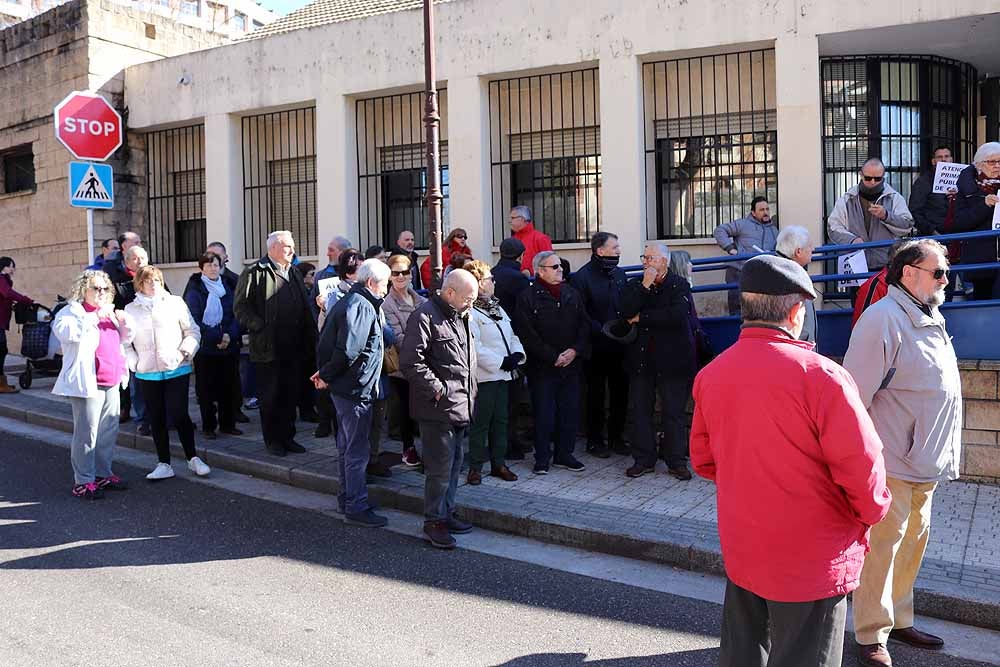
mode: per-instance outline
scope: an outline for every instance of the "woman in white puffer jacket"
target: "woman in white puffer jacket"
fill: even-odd
[[[168,419],[177,430],[190,470],[200,476],[208,475],[211,469],[198,457],[195,449],[194,426],[188,414],[188,401],[192,361],[200,343],[200,330],[193,320],[183,299],[165,292],[162,273],[153,265],[138,269],[134,279],[136,291],[135,300],[124,308],[135,337],[126,351],[130,368],[134,373],[146,403],[146,412],[159,461],[155,469],[147,475],[147,479],[156,481],[173,477],[167,425]]]

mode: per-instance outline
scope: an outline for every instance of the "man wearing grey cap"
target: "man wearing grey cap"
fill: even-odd
[[[841,666],[846,618],[846,595],[858,587],[870,527],[883,519],[890,504],[879,437],[850,375],[838,364],[813,352],[813,343],[798,340],[804,317],[804,301],[816,297],[806,270],[791,260],[771,255],[752,258],[743,267],[740,298],[744,322],[739,340],[703,369],[694,382],[695,411],[690,440],[691,462],[696,474],[716,482],[719,532],[727,580],[722,624],[720,666],[792,667],[807,663],[821,667]]]

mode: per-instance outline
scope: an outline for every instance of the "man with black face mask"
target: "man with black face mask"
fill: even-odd
[[[591,322],[591,338],[593,353],[584,368],[587,385],[587,452],[600,458],[609,458],[609,445],[618,454],[629,455],[623,436],[628,400],[628,379],[624,370],[624,345],[607,337],[602,331],[603,326],[610,321],[621,318],[619,297],[626,280],[625,272],[618,267],[621,253],[618,236],[608,232],[598,232],[591,238],[592,258],[573,275],[570,282],[580,293]],[[606,388],[610,395],[610,411],[606,421],[605,404]],[[607,420],[607,442],[604,436],[604,428]]]
[[[915,223],[904,197],[885,182],[885,166],[879,158],[871,158],[861,167],[859,184],[840,197],[828,219],[828,234],[832,242],[838,244],[849,244],[883,240],[894,240],[909,234]],[[865,249],[865,254],[869,270],[878,271],[887,264],[889,247]]]

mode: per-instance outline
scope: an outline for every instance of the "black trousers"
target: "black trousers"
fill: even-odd
[[[159,460],[163,463],[170,463],[171,458],[167,425],[168,418],[177,431],[187,460],[196,456],[194,433],[194,426],[188,414],[188,406],[190,375],[183,375],[166,380],[151,381],[147,380],[137,380],[145,402],[146,410],[146,418],[149,424]]]
[[[302,364],[299,359],[290,358],[264,363],[255,363],[263,436],[266,443],[283,444],[293,439],[296,433],[295,421],[301,387],[301,370]]]
[[[239,385],[233,382],[234,375],[238,373],[238,356],[233,354],[219,355],[197,354],[194,359],[195,387],[202,420],[201,427],[203,431],[215,431],[218,427],[229,431],[235,428],[234,394],[239,397]]]
[[[408,381],[403,378],[393,377],[389,377],[391,391],[395,392],[398,399],[396,402],[398,412],[397,416],[400,432],[400,438],[403,444],[404,450],[414,446],[414,421],[410,414],[409,401],[410,389]]]
[[[845,595],[809,602],[788,603],[769,601],[727,580],[721,636],[719,667],[840,667],[842,661],[847,608]]]
[[[0,374],[4,373],[5,362],[8,355],[7,332],[4,330],[0,329]]]
[[[624,434],[628,402],[629,380],[624,368],[624,350],[602,350],[594,355],[585,365],[585,374],[587,385],[587,441],[593,444],[604,443],[604,429],[607,424],[607,436],[609,440],[624,439]],[[604,408],[608,400],[608,410]]]
[[[664,434],[663,451],[659,453],[671,467],[685,466],[688,449],[688,440],[684,413],[691,391],[692,378],[661,374],[641,373],[632,376],[629,393],[633,416],[631,448],[636,463],[649,467],[654,467],[659,454],[654,424],[656,392],[660,393],[661,405],[659,430]]]
[[[996,298],[1000,298],[1000,272],[977,272],[976,277],[971,280],[973,287],[973,300],[987,300]]]

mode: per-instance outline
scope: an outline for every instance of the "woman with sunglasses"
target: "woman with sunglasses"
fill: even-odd
[[[1000,142],[987,142],[980,146],[974,155],[973,164],[962,171],[958,179],[954,231],[959,232],[988,231],[992,229],[994,210],[998,202],[998,191],[1000,187]],[[962,241],[961,260],[962,264],[991,263],[1000,260],[1000,237],[987,237]],[[962,277],[973,283],[973,300],[979,300],[1000,298],[1000,271],[994,270],[963,272]]]
[[[442,270],[446,273],[450,266],[452,255],[461,254],[466,257],[459,266],[459,269],[467,261],[473,259],[473,253],[467,242],[467,232],[462,228],[456,226],[448,235],[442,244]],[[430,286],[432,269],[430,256],[421,264],[421,275],[424,286]]]
[[[125,312],[113,308],[114,290],[108,274],[99,270],[87,270],[78,276],[71,287],[68,304],[57,313],[52,325],[52,332],[61,343],[63,352],[62,368],[52,390],[53,394],[67,397],[72,407],[73,433],[71,444],[71,462],[74,475],[73,496],[85,499],[102,498],[105,490],[123,490],[128,487],[111,469],[119,428],[119,386],[127,386],[129,376],[124,347],[132,341],[132,334]]]
[[[382,308],[388,325],[392,328],[395,340],[394,347],[398,356],[405,338],[406,325],[411,314],[427,300],[412,289],[411,272],[411,259],[407,256],[398,254],[390,256],[388,263],[391,271],[390,288],[384,300]],[[414,424],[409,411],[409,384],[400,370],[395,370],[389,377],[391,391],[396,394],[397,415],[403,447],[403,464],[415,468],[422,463],[414,443]]]

